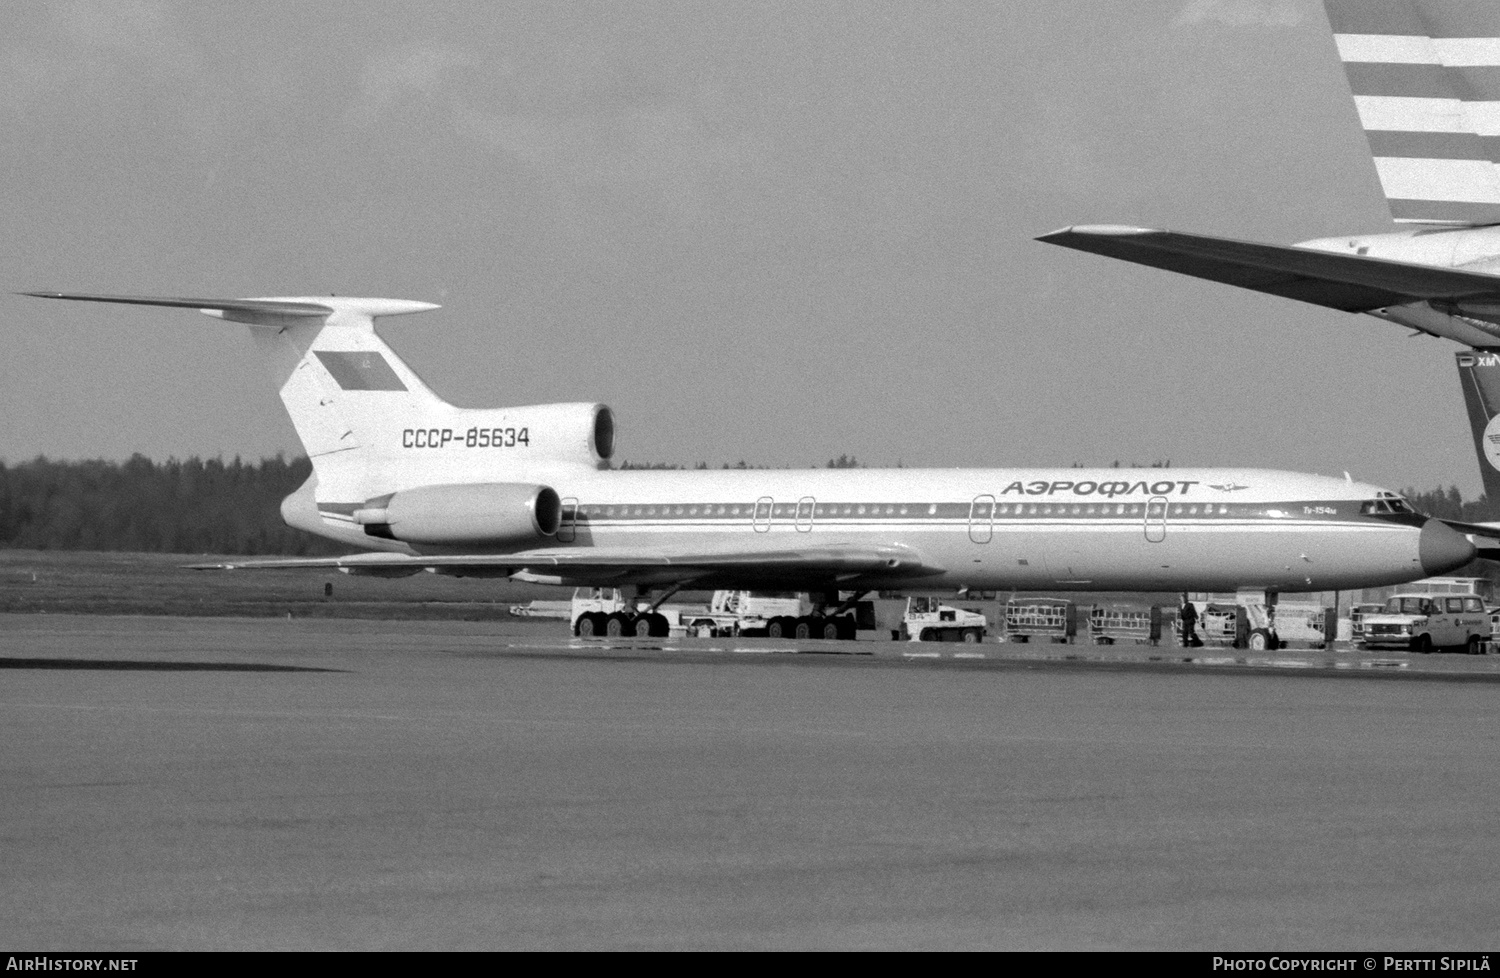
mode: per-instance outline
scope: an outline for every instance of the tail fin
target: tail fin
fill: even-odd
[[[1492,506],[1500,502],[1500,349],[1466,350],[1455,355],[1486,495]]]
[[[329,311],[321,316],[286,317],[228,305],[203,310],[211,315],[251,325],[253,338],[322,485],[338,482],[339,455],[375,442],[390,417],[402,414],[419,424],[450,409],[380,338],[373,327],[375,317],[422,312],[439,308],[429,303],[400,300],[339,297],[290,299],[280,301],[320,305]]]
[[[1391,212],[1395,221],[1468,225],[1500,223],[1500,15],[1495,5],[1458,0],[1324,0],[1338,50]]]
[[[110,296],[56,293],[24,293],[38,297],[127,304],[193,308],[218,318],[250,325],[252,336],[298,435],[313,464],[319,499],[362,500],[391,489],[379,483],[367,456],[355,449],[377,444],[393,422],[416,427],[443,421],[455,410],[435,394],[378,336],[373,325],[376,317],[422,312],[440,308],[430,303],[403,300],[343,297],[301,297],[258,299],[210,299]]]
[[[158,298],[27,292],[41,298],[192,308],[221,319],[246,323],[314,468],[308,482],[283,502],[282,515],[290,525],[365,548],[410,550],[390,533],[389,513],[435,505],[444,534],[452,534],[453,519],[492,518],[498,499],[503,507],[530,492],[532,510],[549,495],[554,507],[560,505],[556,493],[544,484],[560,476],[601,467],[613,452],[615,428],[612,411],[603,404],[581,402],[493,408],[458,408],[440,399],[376,334],[375,318],[437,309],[430,303],[389,299],[341,297],[237,299]],[[539,523],[530,528],[546,536],[552,532]]]

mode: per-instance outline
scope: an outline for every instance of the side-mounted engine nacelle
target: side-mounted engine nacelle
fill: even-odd
[[[352,515],[368,535],[415,544],[515,546],[535,542],[556,534],[561,520],[561,503],[557,492],[548,486],[507,483],[421,486],[370,500]]]

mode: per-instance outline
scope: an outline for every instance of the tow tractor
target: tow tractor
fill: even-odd
[[[988,619],[981,613],[944,604],[936,597],[914,596],[909,598],[902,623],[901,636],[906,641],[928,641],[978,643],[987,635]]]

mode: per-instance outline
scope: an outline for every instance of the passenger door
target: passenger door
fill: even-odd
[[[972,542],[980,544],[988,544],[993,538],[993,528],[995,496],[983,493],[972,500],[969,515],[969,535]]]
[[[799,532],[809,532],[812,528],[816,504],[815,498],[811,496],[804,496],[798,501],[795,517],[795,529]]]
[[[1168,499],[1163,496],[1152,496],[1146,505],[1144,524],[1145,537],[1148,542],[1157,543],[1164,541],[1166,533]]]
[[[757,532],[769,532],[774,505],[773,497],[763,496],[758,499],[755,506],[753,517],[753,529]]]

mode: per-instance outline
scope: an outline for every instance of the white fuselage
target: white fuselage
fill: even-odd
[[[981,469],[598,471],[570,467],[504,474],[507,481],[545,480],[564,500],[564,521],[555,538],[526,549],[549,547],[688,555],[700,551],[786,551],[798,548],[893,546],[910,549],[931,572],[923,586],[1076,590],[1329,590],[1408,581],[1449,570],[1472,560],[1473,549],[1463,537],[1416,515],[1392,519],[1361,512],[1385,493],[1375,487],[1332,478],[1262,470],[1144,469]],[[350,525],[331,522],[325,511],[321,532],[348,543],[381,546]],[[408,548],[409,553],[441,553],[435,548]]]

